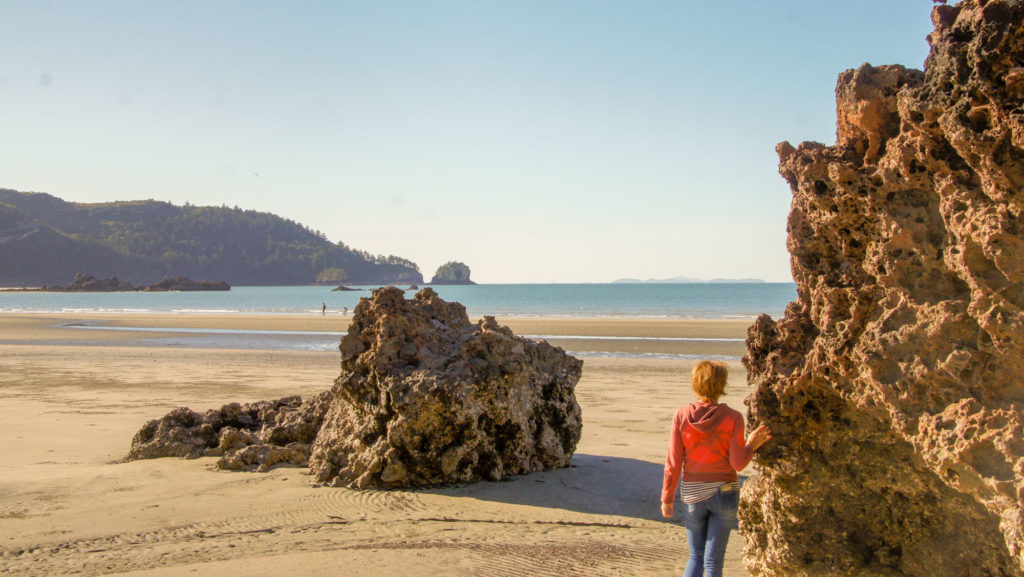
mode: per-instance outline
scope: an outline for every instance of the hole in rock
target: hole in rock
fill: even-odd
[[[1013,469],[1004,456],[995,446],[991,440],[987,440],[971,448],[962,455],[962,459],[983,477],[993,478],[1000,481],[1011,481],[1015,478]]]

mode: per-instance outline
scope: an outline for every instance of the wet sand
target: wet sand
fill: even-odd
[[[617,353],[623,356],[710,356],[724,360],[738,360],[745,352],[744,338],[751,320],[659,319],[586,319],[513,318],[497,320],[520,335],[544,339],[569,351]],[[267,315],[83,314],[72,316],[56,314],[17,314],[0,317],[0,324],[6,331],[0,341],[34,345],[43,342],[102,344],[106,341],[122,343],[177,335],[184,339],[197,338],[197,333],[175,333],[176,329],[194,329],[252,331],[295,331],[301,333],[345,333],[350,318],[337,315]],[[67,330],[67,326],[123,329],[127,330]],[[147,331],[130,331],[140,327]],[[152,329],[168,329],[156,333]]]
[[[577,394],[584,415],[584,431],[571,468],[516,477],[511,480],[416,491],[362,491],[312,487],[304,468],[279,467],[268,473],[223,472],[213,468],[215,459],[163,459],[121,463],[133,435],[146,422],[182,405],[201,411],[229,402],[314,394],[329,388],[339,371],[338,352],[145,346],[152,332],[78,330],[60,326],[70,323],[98,323],[110,326],[182,329],[343,332],[349,319],[338,316],[132,315],[25,315],[0,316],[0,453],[6,457],[0,467],[0,571],[16,574],[246,575],[388,575],[408,572],[411,565],[419,575],[682,575],[687,555],[685,532],[681,525],[660,519],[658,502],[668,426],[675,409],[693,399],[687,379],[695,360],[672,358],[586,358]],[[658,352],[659,345],[678,351],[701,344],[713,355],[736,356],[736,341],[660,341],[652,339],[742,339],[749,321],[561,319],[498,319],[520,334],[547,335],[550,342],[629,348],[637,355]],[[747,390],[739,360],[730,360],[731,379],[724,401],[740,410]],[[728,552],[726,575],[746,575],[739,558],[743,538],[734,533]],[[628,337],[632,339],[569,339],[563,337]]]

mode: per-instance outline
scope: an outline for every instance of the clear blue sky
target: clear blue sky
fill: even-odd
[[[791,281],[784,234],[791,192],[777,173],[776,142],[835,141],[835,77],[865,62],[923,67],[930,30],[931,0],[720,2],[586,1],[486,2],[76,1],[0,0],[0,187],[45,192],[76,202],[153,199],[202,205],[226,205],[277,213],[370,253],[401,255],[418,263],[427,278],[448,259],[466,262],[478,282],[604,282],[623,277],[756,277],[771,281]]]

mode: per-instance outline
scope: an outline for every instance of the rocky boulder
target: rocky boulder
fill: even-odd
[[[150,421],[134,436],[127,460],[167,457],[196,458],[204,456],[219,456],[218,467],[223,469],[264,471],[281,462],[303,466],[307,464],[312,444],[318,432],[327,408],[328,396],[326,392],[304,401],[298,396],[246,404],[232,403],[201,414],[184,407],[175,410],[160,419]]]
[[[407,300],[402,289],[390,287],[374,290],[372,299],[363,299],[356,308],[348,333],[341,342],[342,371],[330,393],[330,405],[312,452],[309,465],[318,482],[362,488],[424,486],[489,479],[568,466],[581,434],[581,412],[573,391],[581,375],[582,362],[543,341],[537,343],[514,335],[490,316],[472,324],[461,304],[442,300],[428,287]]]
[[[965,0],[956,6],[936,6],[930,54],[923,73],[897,66],[863,67],[840,75],[837,91],[837,145],[780,143],[780,171],[794,192],[787,239],[798,296],[779,322],[763,316],[749,329],[745,361],[754,390],[748,401],[752,425],[769,423],[775,438],[758,453],[757,473],[745,487],[739,518],[746,533],[746,565],[754,575],[888,576],[987,576],[1024,575],[1024,281],[1024,3],[1006,0]]]

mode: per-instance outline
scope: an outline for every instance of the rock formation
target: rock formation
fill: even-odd
[[[77,272],[71,284],[62,286],[60,285],[44,286],[40,290],[48,292],[128,292],[141,290],[140,288],[128,282],[119,280],[116,276],[111,278],[99,279],[87,274]]]
[[[226,291],[230,290],[230,286],[224,281],[205,281],[207,280],[194,281],[186,277],[165,277],[162,281],[141,287],[140,290],[148,292],[158,292],[177,291],[181,292],[198,291]]]
[[[143,291],[147,292],[190,291],[225,291],[230,290],[230,286],[224,281],[194,281],[185,277],[166,277],[160,282],[142,286],[137,286],[125,281],[121,281],[116,277],[101,279],[82,273],[77,273],[70,285],[61,286],[57,285],[41,287],[40,291],[53,292],[130,292]]]
[[[318,482],[359,487],[410,487],[501,478],[505,476],[568,466],[581,432],[581,413],[573,391],[581,374],[582,362],[545,342],[534,342],[514,335],[490,316],[471,324],[462,304],[444,302],[428,287],[408,301],[399,287],[375,289],[373,299],[363,299],[356,308],[347,336],[341,341],[342,371],[331,392],[331,403],[309,461]]]
[[[775,438],[758,453],[757,474],[745,487],[740,516],[747,538],[746,565],[754,575],[877,576],[988,576],[1024,574],[1024,206],[1024,3],[1007,0],[965,0],[958,5],[934,7],[930,54],[923,73],[898,66],[864,66],[840,75],[837,90],[837,144],[830,147],[817,143],[779,144],[780,172],[794,191],[787,240],[798,296],[778,323],[764,315],[748,331],[746,364],[754,390],[748,401],[752,424],[768,423]]]
[[[438,285],[474,285],[477,284],[470,279],[471,272],[469,267],[464,263],[455,261],[451,261],[442,265],[438,268],[429,284]]]
[[[167,457],[197,458],[204,456],[220,456],[218,467],[222,469],[264,471],[277,464],[284,462],[294,465],[307,465],[311,447],[326,413],[328,396],[326,392],[304,401],[298,396],[246,404],[233,403],[201,414],[184,407],[175,410],[160,419],[150,421],[134,436],[127,460]]]
[[[300,465],[308,463],[318,483],[359,487],[414,487],[499,478],[568,465],[581,434],[581,413],[573,391],[581,375],[582,362],[543,341],[537,343],[517,336],[490,317],[472,324],[461,304],[445,302],[429,287],[407,301],[401,288],[391,287],[374,290],[372,299],[361,299],[341,345],[342,371],[331,390],[304,402],[299,396],[242,405],[235,403],[201,414],[183,407],[145,425],[134,437],[128,460],[172,456],[181,457],[220,456],[219,468],[265,470],[281,462]]]

